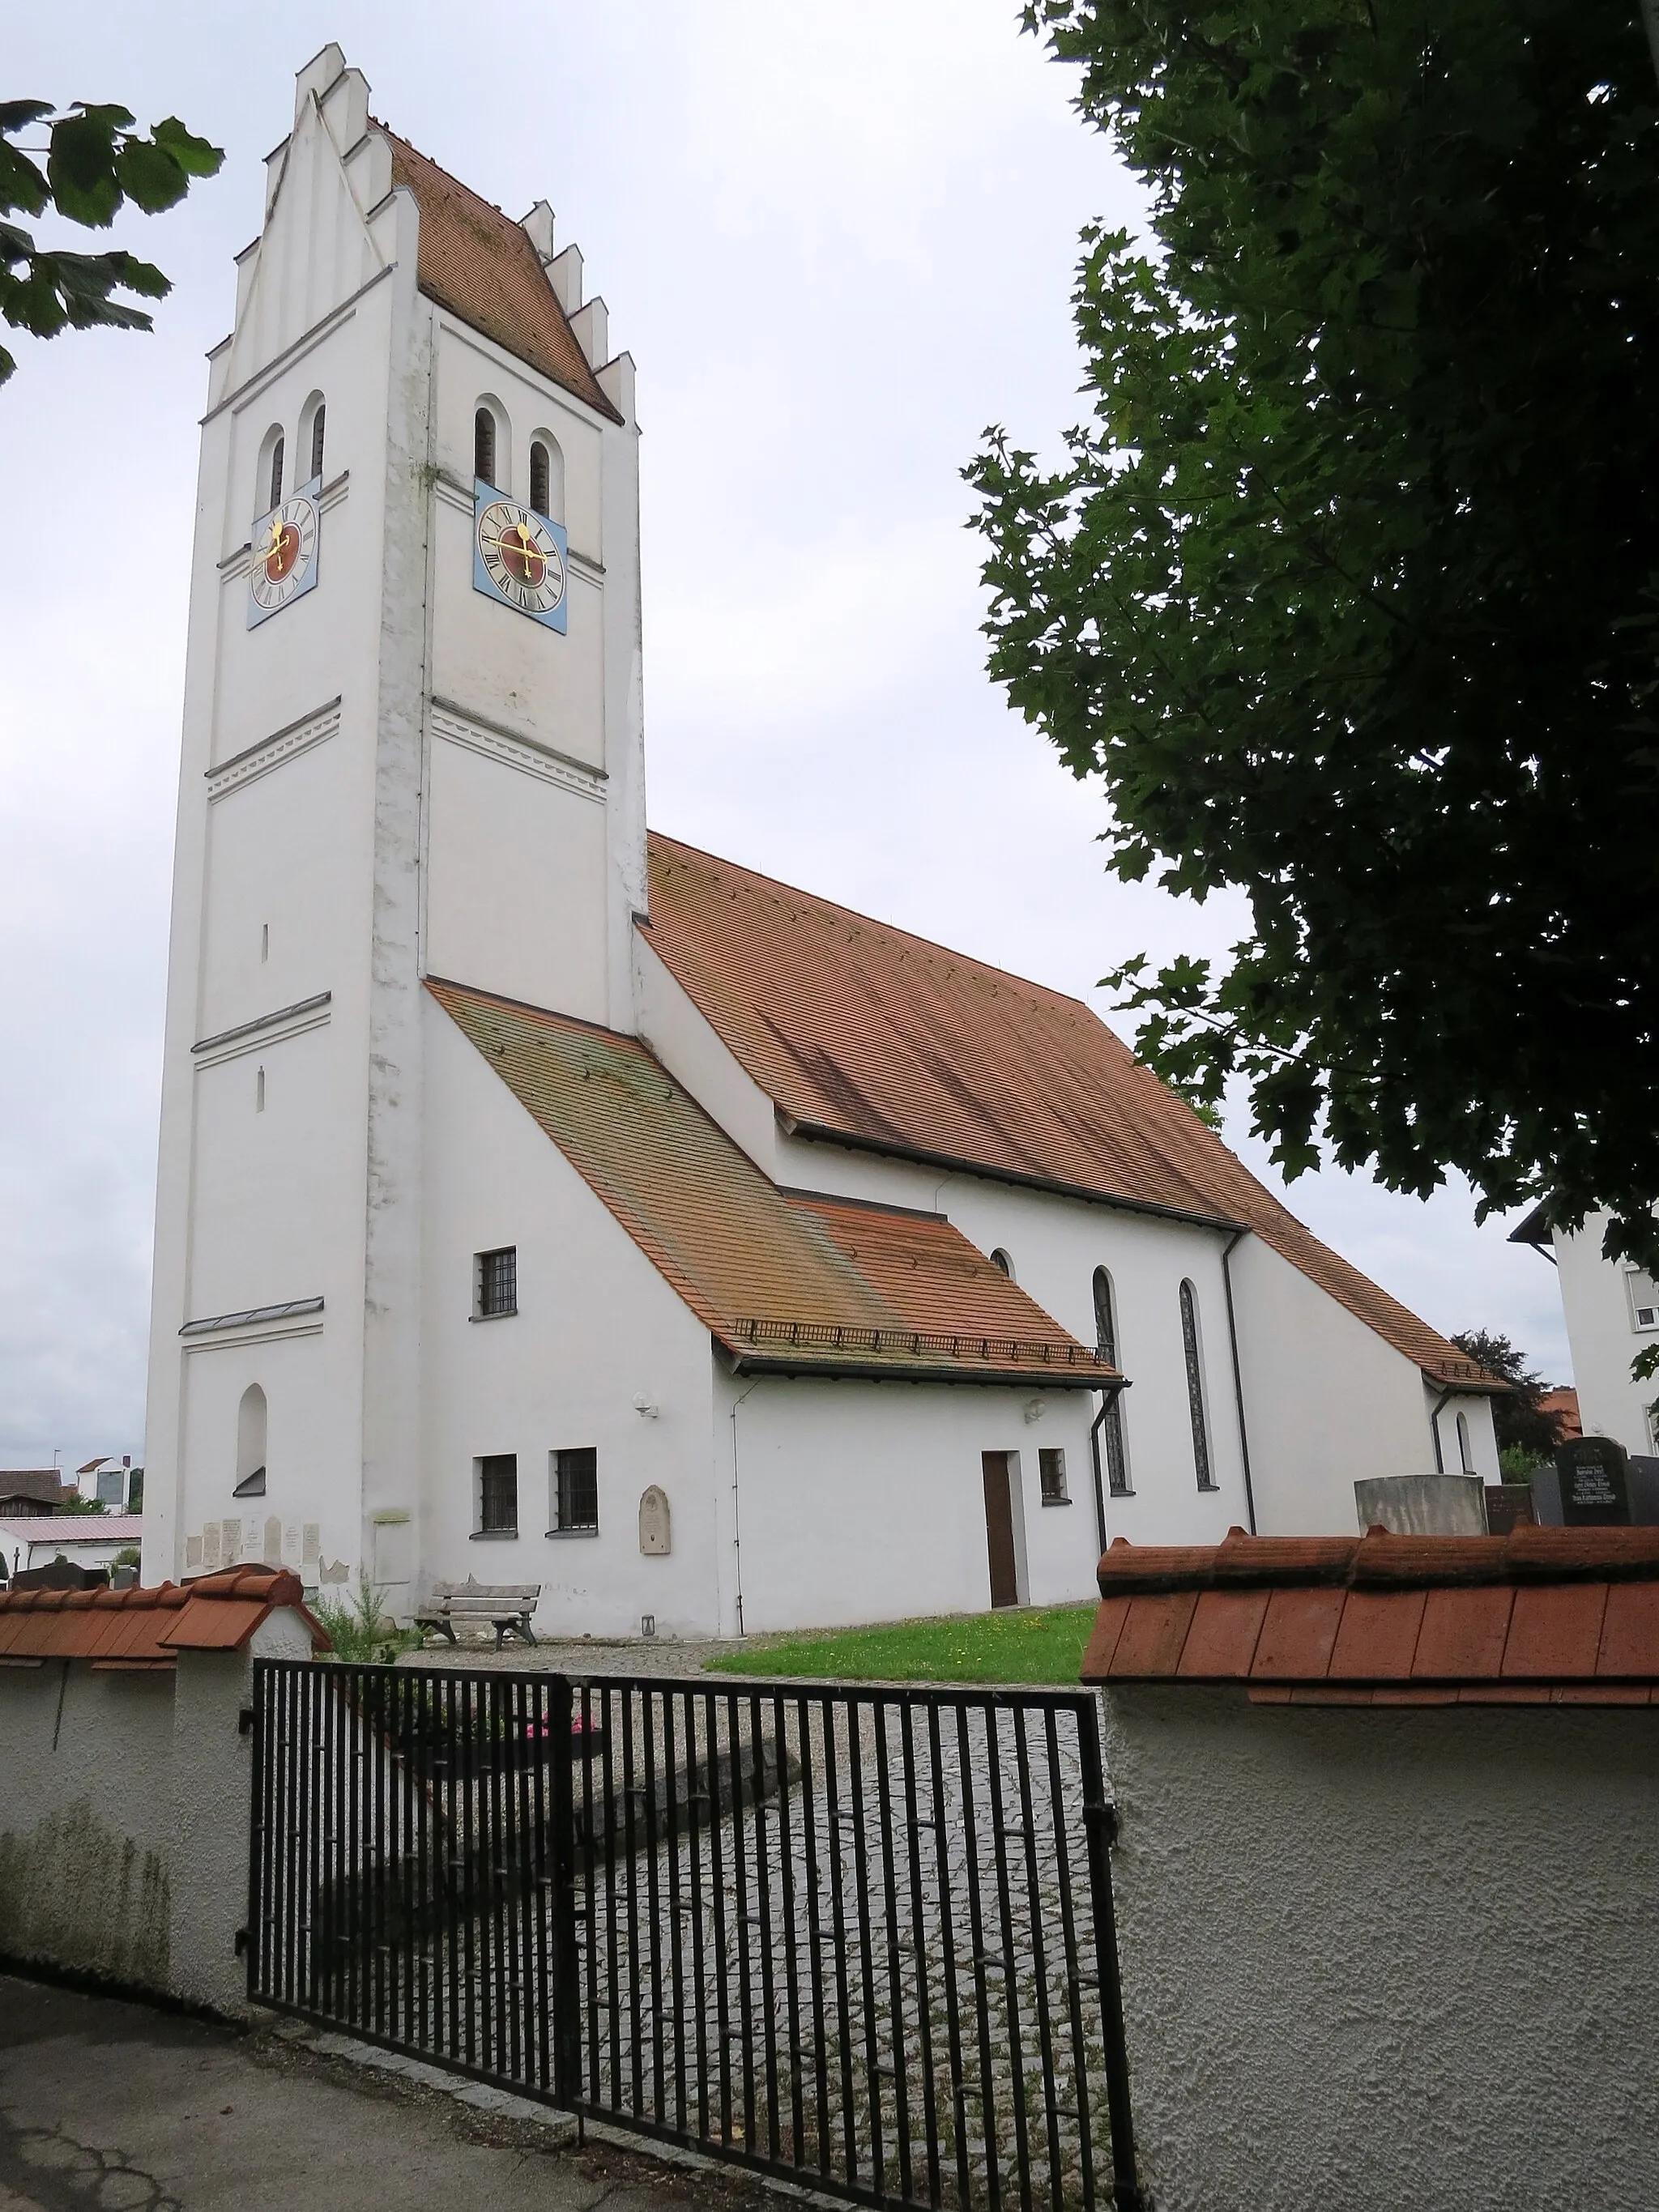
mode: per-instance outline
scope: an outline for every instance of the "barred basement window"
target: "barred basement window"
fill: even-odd
[[[1041,1500],[1043,1505],[1062,1505],[1070,1504],[1066,1479],[1065,1453],[1063,1448],[1040,1448],[1038,1455]]]
[[[1107,1405],[1103,1431],[1109,1492],[1115,1497],[1133,1494],[1128,1472],[1121,1395],[1114,1395]],[[1093,1295],[1097,1348],[1115,1369],[1119,1365],[1113,1285],[1108,1271],[1103,1267],[1093,1271]]]
[[[486,1455],[478,1459],[479,1481],[478,1533],[484,1534],[514,1534],[518,1533],[517,1464],[515,1454]]]
[[[475,414],[475,476],[492,486],[495,485],[496,451],[496,427],[493,410],[481,406]]]
[[[597,1486],[597,1452],[594,1447],[562,1449],[553,1453],[553,1527],[550,1534],[597,1530],[599,1524]]]
[[[517,1312],[517,1278],[516,1246],[477,1253],[475,1262],[475,1318],[485,1318],[512,1315]]]
[[[1182,1280],[1179,1295],[1187,1381],[1197,1486],[1203,1492],[1218,1488],[1212,1477],[1205,1409],[1195,1291],[1190,1280]]]

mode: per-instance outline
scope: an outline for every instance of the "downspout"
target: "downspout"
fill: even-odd
[[[1103,1555],[1109,1542],[1100,1444],[1100,1432],[1110,1408],[1129,1385],[1125,1379],[1103,1389],[1101,1406],[1091,1424],[1090,1432],[1094,1499],[1096,1509],[1098,1552]]]
[[[1232,1233],[1221,1255],[1239,1437],[1249,1534],[1258,1534],[1242,1380],[1242,1371],[1230,1266],[1231,1255],[1249,1230],[1240,1229]]]
[[[740,1529],[738,1513],[738,1450],[737,1415],[740,1407],[759,1385],[761,1378],[757,1378],[733,1403],[730,1417],[732,1432],[732,1496],[735,1611],[738,1638],[743,1638],[746,1632],[744,1622],[744,1605],[741,1575]]]
[[[1445,1471],[1438,1423],[1439,1417],[1444,1407],[1455,1391],[1449,1387],[1443,1390],[1431,1411],[1431,1426],[1437,1474],[1443,1475]]]

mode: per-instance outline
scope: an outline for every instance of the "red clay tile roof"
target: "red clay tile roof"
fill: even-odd
[[[1443,1338],[1319,1241],[1261,1185],[1224,1144],[1081,1002],[652,832],[648,940],[724,1042],[793,1129],[899,1154],[975,1168],[995,1176],[1252,1231],[1425,1372],[1473,1389],[1503,1389]]]
[[[770,1182],[637,1040],[436,980],[427,988],[698,1319],[744,1371],[933,1372],[944,1378],[1096,1387],[1115,1372],[1073,1338],[950,1225],[936,1218],[784,1191]]]
[[[1578,1399],[1576,1389],[1571,1386],[1561,1386],[1543,1393],[1539,1401],[1539,1411],[1559,1416],[1561,1422],[1559,1434],[1564,1440],[1577,1437],[1583,1433]]]
[[[392,149],[393,185],[411,190],[420,213],[417,280],[419,289],[612,421],[623,419],[600,387],[531,241],[520,226],[385,126],[378,124]]]
[[[1102,1601],[1081,1672],[1088,1683],[1243,1683],[1256,1702],[1376,1704],[1659,1702],[1659,1529],[1562,1529],[1525,1527],[1504,1538],[1402,1538],[1377,1528],[1358,1539],[1255,1539],[1235,1528],[1218,1547],[1152,1547],[1115,1541],[1100,1562]]]
[[[300,1611],[310,1626],[313,1649],[329,1649],[328,1635],[304,1607],[302,1585],[293,1573],[241,1567],[200,1578],[184,1587],[170,1584],[124,1590],[0,1592],[0,1663],[52,1658],[90,1660],[94,1668],[155,1669],[172,1668],[179,1650],[232,1650],[242,1647],[270,1611],[285,1607]]]

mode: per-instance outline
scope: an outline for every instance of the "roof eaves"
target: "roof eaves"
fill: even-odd
[[[930,1364],[845,1358],[735,1351],[721,1335],[713,1333],[722,1358],[732,1375],[938,1384],[1088,1391],[1121,1384],[1122,1377],[1097,1372],[1048,1367],[992,1369],[963,1364]]]

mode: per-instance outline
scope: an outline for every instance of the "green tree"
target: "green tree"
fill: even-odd
[[[149,313],[113,296],[119,291],[158,300],[172,289],[160,269],[122,250],[93,254],[46,247],[9,217],[19,213],[33,219],[51,210],[76,225],[106,229],[126,202],[153,215],[183,198],[192,179],[217,173],[224,153],[191,133],[177,118],[167,118],[141,137],[131,112],[118,106],[78,102],[55,114],[53,102],[22,100],[0,103],[0,313],[9,325],[48,338],[67,327],[152,328]],[[21,133],[39,127],[46,143],[29,147],[15,143]],[[16,365],[9,351],[0,346],[0,384]]]
[[[988,551],[990,668],[1078,775],[1103,778],[1110,866],[1200,897],[1231,885],[1249,894],[1254,927],[1225,961],[1128,962],[1106,980],[1141,1017],[1141,1054],[1188,1096],[1214,1103],[1237,1077],[1278,1163],[1291,1176],[1332,1153],[1421,1195],[1457,1167],[1476,1185],[1482,1216],[1548,1191],[1564,1223],[1608,1207],[1610,1252],[1656,1258],[1659,789],[1659,100],[1634,0],[1036,0],[1025,21],[1080,71],[1079,104],[1147,185],[1152,237],[1090,229],[1074,299],[1091,409],[1051,470],[995,429],[969,471]]]
[[[1509,1465],[1534,1464],[1550,1457],[1561,1438],[1563,1416],[1543,1407],[1541,1400],[1551,1386],[1527,1366],[1526,1356],[1505,1334],[1479,1330],[1453,1334],[1451,1341],[1483,1368],[1512,1385],[1510,1394],[1492,1399],[1493,1420],[1500,1454],[1518,1453],[1523,1455]]]

